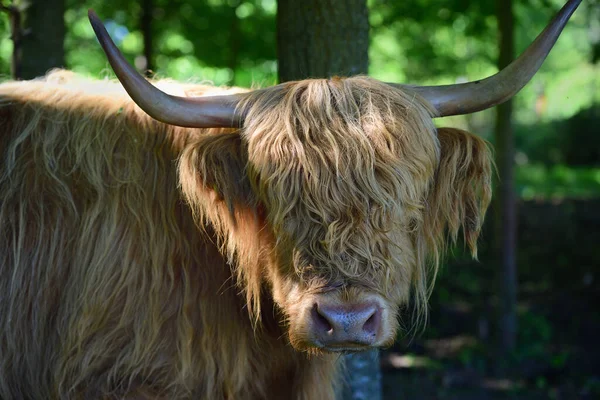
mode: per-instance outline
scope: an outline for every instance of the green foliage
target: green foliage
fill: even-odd
[[[596,106],[582,110],[569,119],[545,122],[540,122],[534,125],[517,124],[515,128],[516,134],[516,182],[517,192],[523,199],[544,198],[563,198],[568,197],[587,198],[600,196],[600,136],[597,131],[600,124],[600,107]]]
[[[378,0],[369,0],[371,26],[370,75],[386,81],[425,83],[450,83],[464,79],[477,79],[495,72],[495,61],[497,54],[497,36],[493,2],[458,0],[420,0],[409,2]],[[154,0],[153,27],[156,74],[182,80],[212,81],[216,84],[231,84],[243,86],[274,84],[276,79],[276,39],[275,28],[276,0]],[[590,61],[600,41],[599,26],[591,16],[599,14],[592,0],[582,4],[539,74],[518,98],[517,121],[530,123],[539,121],[534,107],[543,91],[547,102],[543,120],[572,116],[581,108],[600,100],[597,88],[600,84],[600,73]],[[142,52],[140,25],[141,5],[140,0],[89,0],[85,1],[66,0],[68,10],[65,16],[68,28],[66,41],[67,67],[94,75],[105,75],[109,70],[87,20],[87,8],[93,8],[109,26],[127,57],[133,62]],[[564,0],[538,0],[517,3],[517,35],[518,49],[523,50],[539,32]],[[6,17],[2,16],[0,24],[3,39],[0,48],[0,74],[8,75],[11,48]]]
[[[549,356],[548,347],[551,341],[553,333],[551,324],[545,316],[528,311],[519,313],[518,327],[519,325],[518,340],[518,346],[513,356],[516,362],[522,362],[526,360],[530,360],[536,358]]]
[[[521,165],[516,171],[516,179],[517,191],[520,196],[525,199],[542,198],[553,198],[557,199],[568,197],[588,198],[600,196],[600,168],[573,168],[563,164],[550,167],[538,164]]]
[[[207,81],[219,85],[249,86],[253,84],[268,85],[275,83],[276,71],[275,18],[276,0],[213,0],[209,1],[155,0],[153,12],[154,63],[156,76],[196,82]],[[143,51],[143,41],[140,29],[141,6],[138,0],[112,1],[91,0],[84,3],[71,0],[65,18],[69,28],[65,44],[67,52],[67,66],[77,71],[97,76],[111,73],[104,56],[99,47],[87,19],[87,9],[93,7],[105,22],[109,31],[124,54],[133,64]]]
[[[421,0],[409,2],[391,2],[383,0],[371,0],[372,45],[370,52],[371,63],[370,74],[376,78],[388,81],[433,84],[445,84],[478,79],[494,73],[498,51],[497,25],[494,13],[494,2],[457,0]],[[593,28],[597,22],[589,15],[599,15],[600,6],[589,1],[582,4],[541,69],[530,84],[516,97],[515,116],[517,122],[528,124],[570,117],[581,109],[600,101],[600,70],[592,62],[594,45],[600,43],[600,28]],[[516,1],[516,17],[515,34],[518,53],[522,52],[542,30],[559,8],[564,4],[563,0]],[[483,125],[486,130],[492,127],[492,113],[484,113],[486,117]],[[468,126],[471,117],[457,118]]]
[[[563,141],[565,145],[564,151],[565,155],[565,161],[571,165],[593,165],[600,166],[600,129],[600,106],[598,106],[586,109],[564,122],[566,140]]]
[[[13,47],[12,42],[10,39],[11,36],[8,18],[3,12],[0,16],[0,79],[6,78],[10,78],[10,63]]]
[[[493,2],[441,1],[391,2],[380,0],[372,0],[371,5],[371,21],[373,28],[373,46],[371,54],[373,58],[386,64],[385,57],[393,70],[403,73],[398,78],[407,77],[410,82],[452,80],[465,75],[465,66],[474,67],[473,74],[489,72],[489,67],[494,65],[494,59],[496,52],[495,46],[488,46],[495,24],[493,13]],[[393,52],[378,44],[380,35],[397,43]],[[372,75],[378,76],[378,65],[373,64]],[[484,40],[472,40],[480,37]],[[383,58],[381,52],[387,52]]]

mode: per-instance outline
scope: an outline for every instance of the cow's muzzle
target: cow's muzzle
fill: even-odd
[[[311,336],[316,346],[330,351],[359,351],[376,345],[380,340],[382,322],[382,308],[376,301],[368,301],[352,304],[331,304],[322,300],[314,303],[310,313],[311,325]]]

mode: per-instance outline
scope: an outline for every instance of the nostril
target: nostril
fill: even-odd
[[[378,309],[374,308],[371,315],[368,318],[365,322],[362,328],[364,332],[368,334],[373,335],[377,334],[377,333],[379,329],[380,321],[381,317]]]
[[[324,332],[331,334],[333,331],[333,327],[332,325],[325,315],[322,314],[319,310],[318,304],[314,304],[312,310],[312,314],[313,320],[318,330]]]

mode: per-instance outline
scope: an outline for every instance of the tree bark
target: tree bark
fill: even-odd
[[[348,76],[368,73],[369,24],[366,0],[278,0],[277,28],[279,77],[280,82],[310,78],[326,78],[334,76]],[[345,384],[338,396],[345,400],[381,400],[381,379],[378,350],[368,352],[346,356],[346,373],[344,379]]]
[[[517,302],[516,230],[517,232],[516,205],[514,187],[514,143],[512,123],[512,114],[513,102],[511,100],[497,107],[495,132],[496,150],[496,162],[499,174],[499,181],[497,185],[495,225],[496,229],[496,247],[498,259],[502,263],[498,269],[499,301],[499,337],[500,351],[505,354],[514,349],[516,344],[517,324],[516,306]],[[497,17],[500,36],[499,49],[498,68],[503,70],[514,58],[514,25],[513,0],[496,0]]]
[[[342,388],[342,393],[338,397],[342,400],[378,400],[382,398],[382,378],[380,368],[378,351],[369,351],[360,353],[350,354],[345,356],[346,371],[344,384]]]
[[[278,0],[277,29],[279,70],[280,82],[310,78],[327,78],[335,75],[348,76],[368,73],[369,24],[366,0]]]
[[[23,31],[17,51],[20,53],[15,56],[18,61],[15,74],[17,79],[31,79],[43,75],[51,69],[64,66],[64,48],[65,28],[64,17],[65,7],[64,0],[16,0],[14,4],[22,10],[22,27]]]

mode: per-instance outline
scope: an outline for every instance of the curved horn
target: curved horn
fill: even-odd
[[[494,75],[482,80],[460,84],[437,86],[419,86],[396,84],[392,85],[403,90],[416,92],[432,104],[437,111],[437,117],[466,114],[483,110],[500,104],[508,100],[524,87],[538,70],[554,45],[567,22],[582,0],[569,0],[552,21],[522,55],[501,71]]]
[[[116,75],[128,93],[136,104],[152,117],[165,123],[179,126],[203,128],[218,127],[235,127],[240,125],[242,117],[235,112],[237,103],[243,98],[243,94],[197,97],[183,97],[173,96],[163,92],[155,87],[144,78],[127,62],[110,37],[101,21],[91,8],[88,12],[89,19],[99,41]]]

